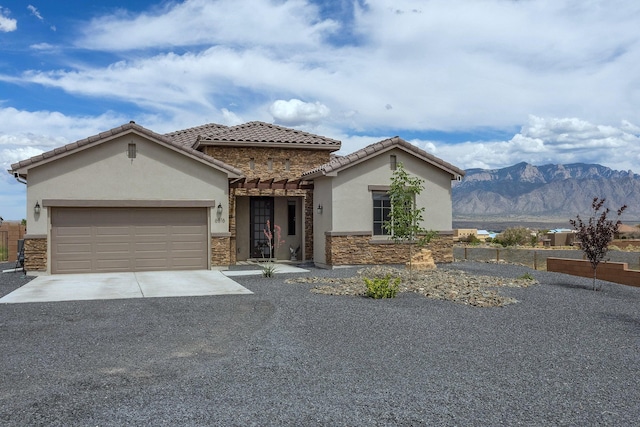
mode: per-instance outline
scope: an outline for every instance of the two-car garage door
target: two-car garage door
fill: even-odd
[[[72,273],[95,272],[170,270],[203,269],[208,268],[207,217],[207,208],[61,208],[52,208],[52,251],[51,255],[52,273]]]

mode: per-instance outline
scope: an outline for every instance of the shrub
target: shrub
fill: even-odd
[[[520,278],[520,279],[529,280],[535,280],[535,278],[529,273],[524,273]]]
[[[364,281],[367,287],[367,291],[366,295],[371,298],[377,299],[388,298],[394,298],[397,293],[399,288],[400,278],[396,278],[391,281],[391,276],[387,275],[386,277],[382,278],[374,278],[372,279],[364,278]]]
[[[508,228],[498,235],[494,240],[495,243],[498,243],[505,247],[509,246],[524,245],[532,243],[532,234],[530,230],[526,228],[522,227],[516,227],[514,228]]]
[[[273,265],[266,264],[262,266],[262,276],[267,278],[271,278],[274,277],[276,271],[276,267],[277,266]]]

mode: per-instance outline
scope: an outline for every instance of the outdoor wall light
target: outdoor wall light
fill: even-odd
[[[320,203],[317,208],[317,212],[318,214],[322,214],[323,210],[323,207]]]
[[[0,215],[0,226],[1,226],[3,222],[3,219]]]
[[[40,214],[41,208],[39,202],[36,202],[35,206],[34,207],[34,212],[36,215]]]
[[[217,207],[216,213],[219,219],[221,217],[223,212],[223,208],[220,202]]]

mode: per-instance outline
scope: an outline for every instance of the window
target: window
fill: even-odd
[[[268,158],[267,162],[267,166],[269,171],[273,170],[273,160],[272,158]]]
[[[129,143],[128,146],[128,158],[132,159],[136,158],[137,151],[136,144],[134,143]]]
[[[250,158],[249,163],[250,170],[254,170],[255,168],[255,160],[254,158]]]
[[[290,170],[290,159],[286,159],[285,162],[285,170],[288,171]]]
[[[389,196],[386,192],[376,191],[372,192],[373,202],[373,235],[390,235],[390,232],[384,228],[384,223],[389,220],[389,217],[391,208],[391,204]]]
[[[288,201],[288,229],[287,234],[290,235],[295,235],[296,233],[296,201]]]
[[[396,155],[390,155],[390,169],[392,170],[396,170],[397,168],[397,159]]]

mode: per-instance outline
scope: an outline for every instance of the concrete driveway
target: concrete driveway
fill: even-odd
[[[84,300],[195,296],[241,294],[251,294],[253,293],[218,270],[197,270],[193,271],[170,271],[126,273],[70,274],[40,276],[0,299],[0,303],[15,303]]]

